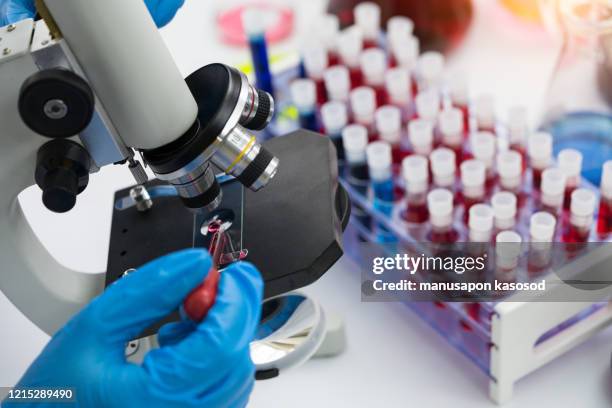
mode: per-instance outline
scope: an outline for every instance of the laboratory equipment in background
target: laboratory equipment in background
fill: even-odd
[[[612,157],[612,3],[605,1],[577,0],[540,0],[543,15],[551,32],[560,38],[561,46],[555,68],[549,83],[542,111],[541,127],[554,135],[555,153],[565,148],[573,148],[579,150],[584,156],[590,159],[584,162],[583,175],[594,184],[599,185],[601,169],[604,162]]]
[[[420,39],[422,50],[435,50],[443,52],[447,52],[459,44],[465,35],[471,23],[474,11],[472,0],[405,0],[399,1],[382,0],[372,2],[380,6],[380,22],[385,26],[391,17],[404,16],[410,18],[414,24],[414,34]],[[359,4],[368,3],[355,0],[330,0],[327,12],[338,16],[343,27],[357,23],[353,11]]]

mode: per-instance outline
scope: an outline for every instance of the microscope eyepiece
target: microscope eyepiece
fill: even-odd
[[[256,138],[249,130],[263,130],[271,120],[274,112],[274,103],[271,95],[250,85],[246,77],[236,70],[222,64],[211,64],[200,69],[189,76],[186,81],[198,105],[198,118],[189,131],[172,143],[156,149],[143,151],[143,157],[158,177],[174,185],[186,206],[196,211],[200,209],[212,210],[221,203],[221,189],[216,180],[214,168],[239,179],[246,188],[256,191],[264,187],[276,174],[279,162],[277,158],[258,143]]]

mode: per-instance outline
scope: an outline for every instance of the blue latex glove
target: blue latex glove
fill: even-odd
[[[0,26],[11,24],[26,18],[34,18],[36,11],[34,4],[34,0],[0,0]],[[162,27],[169,23],[174,17],[176,13],[184,4],[184,0],[144,0],[154,20],[158,27]]]
[[[211,259],[205,251],[192,249],[172,254],[149,263],[109,287],[102,295],[95,299],[54,336],[20,381],[17,387],[73,387],[79,407],[208,407],[243,407],[247,404],[254,380],[254,366],[250,358],[249,346],[259,322],[263,285],[259,272],[249,263],[238,263],[230,266],[221,273],[216,301],[203,322],[197,325],[189,320],[167,324],[159,332],[160,348],[149,351],[141,366],[126,362],[124,351],[127,342],[153,323],[179,307],[190,291],[202,282],[211,266]],[[26,407],[31,405],[20,403],[10,404],[5,402],[2,407]],[[47,405],[31,404],[36,407]]]

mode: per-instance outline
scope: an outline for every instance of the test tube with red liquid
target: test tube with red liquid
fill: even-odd
[[[502,231],[513,230],[516,224],[517,208],[517,198],[515,194],[507,191],[501,191],[494,194],[491,200],[491,205],[493,209],[494,217],[494,223],[495,231],[498,233]]]
[[[342,131],[348,124],[348,116],[346,104],[339,101],[332,101],[324,104],[321,108],[321,118],[323,123],[324,133],[328,135],[336,148],[338,160],[344,160],[345,155],[342,140]]]
[[[462,163],[460,167],[462,190],[461,194],[464,208],[464,222],[467,222],[469,217],[469,211],[473,205],[484,202],[485,198],[485,192],[486,168],[483,162],[475,159],[471,159]]]
[[[421,54],[417,61],[416,74],[417,79],[418,91],[421,92],[432,89],[433,90],[439,91],[441,86],[444,72],[445,62],[445,58],[441,53],[434,51],[428,51]]]
[[[290,86],[290,91],[294,105],[295,105],[298,111],[300,127],[317,132],[318,132],[320,127],[318,123],[316,112],[317,101],[316,90],[316,86],[314,81],[310,79],[295,79]]]
[[[427,120],[431,122],[433,126],[436,126],[438,116],[440,112],[441,104],[441,100],[439,92],[434,89],[429,89],[418,94],[415,99],[416,112],[419,119]]]
[[[412,153],[424,156],[429,156],[433,149],[434,136],[433,133],[433,126],[430,121],[421,119],[416,119],[409,122],[408,127],[409,140],[410,142]]]
[[[531,216],[529,229],[530,245],[527,264],[528,262],[527,270],[531,277],[539,274],[548,269],[550,265],[552,257],[552,244],[555,232],[557,222],[554,216],[547,212],[537,212]]]
[[[454,198],[452,193],[445,189],[435,189],[428,194],[427,199],[428,209],[431,227],[430,239],[433,243],[448,244],[456,242],[458,238],[458,233],[453,225],[453,215],[454,207],[453,202]]]
[[[385,87],[385,74],[387,67],[386,55],[382,49],[376,48],[372,48],[364,50],[360,57],[360,65],[364,84],[372,88],[376,93],[377,106],[381,106],[385,104],[387,99]]]
[[[541,183],[542,172],[546,169],[551,166],[552,162],[553,147],[552,134],[545,132],[535,132],[528,136],[528,151],[530,166],[532,170],[532,179],[533,185],[536,189],[540,189]]]
[[[495,102],[493,96],[489,94],[482,94],[474,101],[474,110],[473,115],[476,121],[477,131],[483,131],[490,132],[494,134],[496,130]]]
[[[522,238],[519,234],[513,231],[503,231],[496,235],[495,262],[496,267],[495,272],[495,276],[497,280],[505,282],[515,282],[517,277],[517,270],[519,263],[521,251]]]
[[[409,71],[402,67],[396,67],[388,70],[385,76],[385,85],[386,89],[387,103],[396,106],[401,109],[402,117],[402,123],[406,123],[411,118],[412,114],[411,104],[412,96],[410,89],[410,78]]]
[[[357,87],[362,85],[362,75],[360,65],[360,56],[363,49],[363,36],[361,30],[355,26],[351,26],[341,32],[338,38],[338,50],[340,57],[341,63],[345,65],[349,70],[350,74],[350,81],[353,88]]]
[[[471,148],[474,158],[484,163],[486,170],[486,184],[487,188],[493,187],[495,180],[495,171],[494,166],[497,144],[496,138],[493,133],[486,131],[479,131],[471,136],[470,141]]]
[[[507,123],[509,144],[510,149],[516,151],[521,154],[523,161],[523,167],[526,166],[527,155],[525,143],[526,143],[528,132],[528,126],[527,111],[525,107],[521,106],[514,106],[509,110]]]
[[[444,109],[440,114],[438,118],[438,124],[442,140],[442,145],[452,150],[455,154],[457,159],[457,163],[461,163],[463,159],[464,123],[463,113],[460,109],[454,108]]]
[[[417,38],[411,35],[408,40],[397,43],[391,43],[390,58],[389,65],[392,67],[400,67],[408,70],[410,77],[410,91],[412,95],[416,95],[418,88],[416,77],[416,68],[419,55],[419,42]]]
[[[327,69],[324,74],[324,80],[328,101],[338,101],[348,103],[349,101],[349,96],[351,89],[350,74],[347,67],[341,65],[337,65]]]
[[[354,9],[354,16],[355,24],[363,31],[363,46],[365,49],[378,47],[380,34],[381,20],[381,9],[379,5],[373,2],[367,2],[367,1],[358,4]]]
[[[468,224],[469,228],[469,238],[470,242],[481,243],[487,243],[491,241],[493,232],[494,220],[494,213],[492,207],[486,204],[480,203],[472,206],[469,211],[469,220]]]
[[[565,243],[583,243],[587,242],[589,237],[596,205],[596,195],[591,191],[584,188],[578,188],[573,191],[571,195],[570,214],[569,221],[564,232],[563,239]]]
[[[377,134],[380,140],[384,141],[390,144],[392,148],[393,163],[398,164],[409,154],[408,150],[402,144],[402,135],[401,112],[399,108],[389,105],[385,105],[376,110],[375,119]]]
[[[601,195],[598,219],[598,233],[602,236],[612,233],[612,160],[608,160],[603,166],[600,191]]]
[[[540,209],[556,217],[559,216],[563,204],[566,185],[566,177],[564,172],[558,168],[548,168],[542,172],[541,181]]]
[[[388,45],[391,51],[395,48],[409,41],[413,34],[414,26],[414,22],[410,18],[403,16],[393,16],[387,20],[387,29],[386,33]]]
[[[305,72],[308,78],[314,81],[316,88],[317,102],[319,105],[324,103],[327,99],[324,81],[324,73],[328,66],[328,58],[327,51],[318,44],[315,44],[308,46],[303,50],[302,55]]]
[[[422,223],[428,220],[427,198],[427,194],[429,186],[429,165],[426,157],[417,155],[413,155],[404,159],[402,163],[402,174],[405,186],[406,208],[402,215],[405,220],[411,223]]]
[[[431,169],[433,177],[433,182],[434,186],[447,189],[454,193],[455,188],[456,172],[456,157],[454,152],[447,148],[442,147],[434,150],[430,155]]]
[[[362,125],[368,129],[369,137],[370,141],[375,139],[375,122],[376,100],[376,96],[374,90],[368,87],[359,87],[350,92],[350,104],[352,115],[352,119],[353,123]]]
[[[469,119],[469,103],[468,82],[466,76],[460,73],[453,76],[449,81],[448,86],[449,94],[452,106],[462,112],[463,128],[463,133],[466,138],[469,134],[470,126]]]
[[[321,44],[327,53],[329,66],[334,66],[340,64],[340,59],[337,47],[337,39],[340,33],[340,25],[338,17],[332,14],[326,14],[316,19],[313,29]]]
[[[566,181],[564,203],[564,208],[569,210],[571,202],[571,196],[574,190],[578,188],[581,182],[581,176],[583,156],[578,150],[572,149],[564,149],[559,152],[557,159],[558,168],[562,170],[566,177]]]
[[[497,155],[497,172],[499,176],[499,185],[501,189],[515,194],[518,200],[518,206],[521,207],[525,197],[522,191],[523,182],[522,171],[523,167],[521,154],[519,152],[512,150],[508,150]]]

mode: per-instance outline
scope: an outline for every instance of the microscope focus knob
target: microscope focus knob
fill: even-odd
[[[26,79],[21,87],[18,105],[20,115],[25,124],[32,130],[41,135],[52,138],[61,138],[75,136],[88,126],[92,118],[94,110],[94,94],[86,81],[73,72],[60,68],[55,68],[37,72]]]
[[[91,160],[87,151],[77,143],[69,140],[57,139],[47,143],[40,148],[37,155],[37,164],[35,174],[36,183],[42,189],[42,201],[46,208],[57,213],[63,213],[72,209],[76,202],[76,198],[88,185]]]

